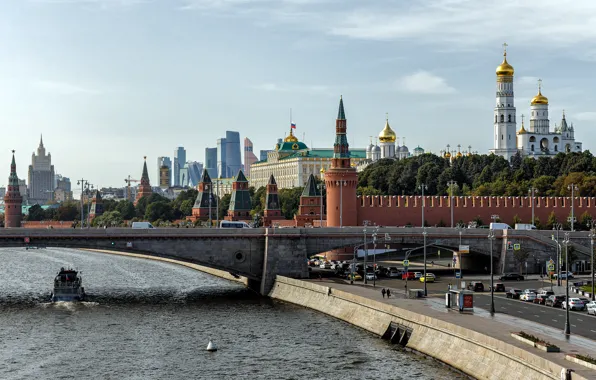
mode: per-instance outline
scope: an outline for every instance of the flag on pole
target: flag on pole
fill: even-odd
[[[292,122],[291,123],[291,129],[296,129],[296,123]]]

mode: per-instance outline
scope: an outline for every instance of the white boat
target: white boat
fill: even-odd
[[[51,298],[52,302],[63,301],[71,302],[74,301],[83,301],[85,297],[85,292],[82,286],[82,279],[78,272],[72,269],[61,268],[54,280],[54,286]]]
[[[206,349],[209,352],[213,352],[217,351],[217,349],[216,345],[211,342],[213,341],[209,341],[209,342]]]

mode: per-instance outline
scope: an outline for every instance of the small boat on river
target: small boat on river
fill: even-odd
[[[54,285],[51,299],[53,302],[62,301],[70,302],[75,301],[83,301],[85,297],[85,292],[82,286],[82,279],[76,270],[61,268],[54,280]]]

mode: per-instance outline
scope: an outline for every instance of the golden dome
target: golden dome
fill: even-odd
[[[444,155],[445,158],[451,158],[451,154],[448,150]]]
[[[324,174],[326,172],[325,168],[321,168],[320,171],[320,173]]]
[[[284,142],[298,142],[299,140],[293,134],[292,129],[290,129],[290,133],[284,140]]]
[[[382,142],[386,142],[395,143],[396,139],[396,135],[394,131],[391,128],[387,120],[386,119],[386,123],[384,128],[379,135],[379,141]]]
[[[541,90],[539,86],[539,91],[537,95],[531,100],[531,105],[538,105],[536,104],[548,105],[548,98],[547,98],[541,94]]]
[[[499,76],[513,76],[514,74],[514,69],[507,61],[506,56],[506,52],[504,52],[504,57],[503,61],[496,69],[496,75]]]
[[[456,156],[457,158],[461,158],[463,156],[461,152],[458,152]]]
[[[516,133],[519,135],[520,134],[526,134],[527,132],[524,127],[524,115],[522,115],[522,122],[520,130]]]

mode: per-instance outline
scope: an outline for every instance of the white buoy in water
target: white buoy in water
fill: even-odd
[[[213,344],[210,340],[209,342],[206,349],[209,352],[213,352],[217,351],[217,348],[215,344]]]

